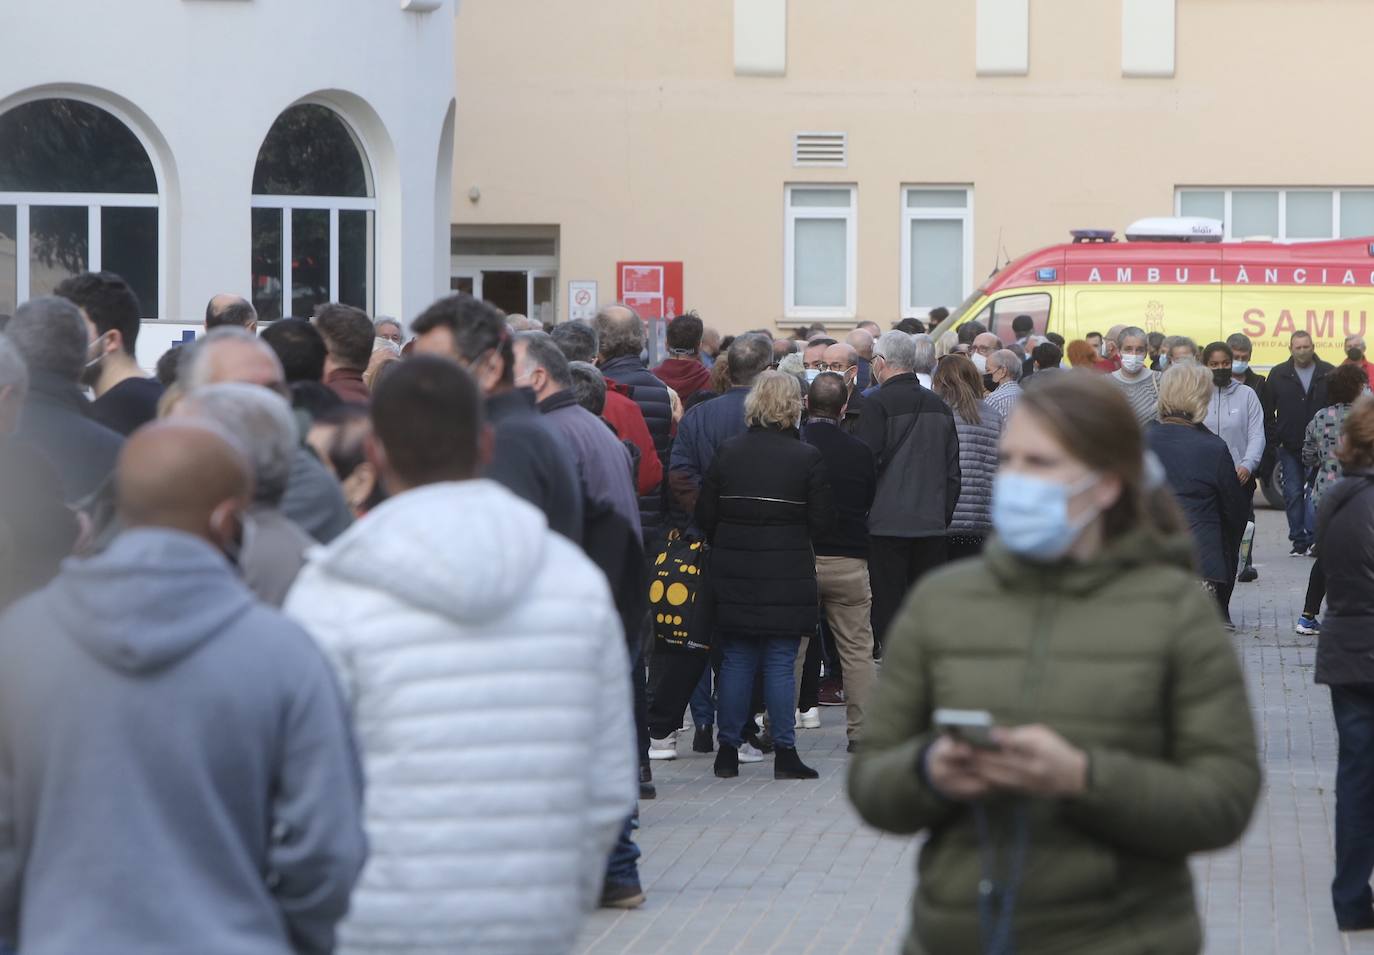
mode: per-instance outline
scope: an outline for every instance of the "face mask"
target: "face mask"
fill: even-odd
[[[1095,485],[1100,478],[1092,473],[1076,484],[1067,486],[1059,482],[1020,474],[1003,472],[995,478],[992,511],[992,521],[999,538],[1013,553],[1032,560],[1049,562],[1062,558],[1098,513],[1096,508],[1087,510],[1076,520],[1071,521],[1068,515],[1068,505],[1073,497]]]
[[[1362,349],[1353,347],[1347,350],[1347,357],[1353,362],[1359,362],[1363,360],[1364,356],[1364,352]]]
[[[998,386],[994,380],[992,374],[983,374],[983,380],[985,391],[990,392],[994,391]]]
[[[1142,370],[1144,366],[1144,356],[1131,354],[1123,354],[1121,357],[1122,366],[1123,370],[1133,374]]]
[[[1161,353],[1159,357],[1159,368],[1161,371],[1167,368],[1170,362],[1168,355]]]
[[[985,355],[977,352],[971,354],[970,358],[980,374],[986,373],[987,360]]]
[[[818,369],[805,369],[805,379],[808,385],[812,384],[817,379],[822,372]]]
[[[1214,383],[1218,388],[1223,388],[1230,384],[1232,379],[1232,370],[1228,368],[1221,368],[1217,369],[1213,369],[1212,372]]]
[[[1245,361],[1233,360],[1232,365],[1232,371],[1233,375],[1243,375],[1247,373],[1249,367],[1249,363]]]
[[[88,348],[88,360],[83,367],[80,380],[84,386],[93,386],[100,376],[103,362],[106,356],[105,350],[105,338],[101,336],[95,339]]]

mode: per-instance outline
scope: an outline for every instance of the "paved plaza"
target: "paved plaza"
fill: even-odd
[[[843,708],[822,708],[823,728],[797,732],[803,758],[822,773],[819,782],[774,782],[769,761],[742,768],[737,780],[715,779],[711,756],[690,753],[690,738],[683,738],[679,760],[653,764],[659,798],[642,805],[642,879],[649,901],[635,912],[599,911],[588,920],[578,953],[699,953],[867,955],[898,952],[904,935],[918,842],[908,838],[881,835],[861,822],[844,795],[845,753]],[[1194,866],[1211,955],[1325,955],[1374,952],[1374,933],[1342,936],[1336,929],[1327,892],[1332,871],[1333,784],[1336,744],[1327,691],[1312,684],[1315,640],[1293,634],[1311,561],[1287,556],[1286,527],[1281,512],[1260,511],[1256,555],[1261,579],[1237,587],[1232,609],[1260,739],[1267,785],[1245,839],[1227,851],[1196,858]],[[1169,607],[1160,607],[1160,626],[1168,626]]]

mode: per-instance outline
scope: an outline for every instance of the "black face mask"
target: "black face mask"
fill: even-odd
[[[992,374],[987,373],[983,375],[983,380],[985,391],[990,392],[994,391],[997,387],[997,385],[993,378]]]
[[[1229,368],[1212,369],[1213,381],[1218,388],[1223,388],[1232,382],[1233,371]]]
[[[1352,347],[1352,348],[1347,349],[1347,355],[1350,360],[1354,362],[1359,362],[1363,360],[1365,352],[1361,349]]]

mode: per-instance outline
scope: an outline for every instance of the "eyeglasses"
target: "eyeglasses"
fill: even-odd
[[[841,362],[833,362],[829,363],[822,361],[805,366],[809,369],[812,369],[824,372],[834,372],[841,373],[857,366]]]

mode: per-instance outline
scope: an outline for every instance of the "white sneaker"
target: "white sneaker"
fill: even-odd
[[[738,750],[739,763],[755,763],[763,761],[764,757],[763,753],[748,742],[742,742]]]
[[[651,738],[648,756],[650,760],[671,760],[677,758],[677,734],[673,733],[668,737],[661,739]]]
[[[816,729],[821,727],[821,721],[818,707],[814,707],[804,711],[798,711],[798,717],[797,728]]]

